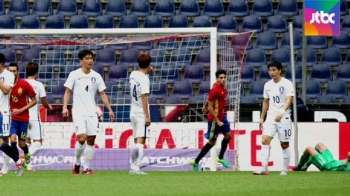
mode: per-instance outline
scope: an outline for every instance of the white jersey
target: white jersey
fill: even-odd
[[[4,115],[10,115],[10,105],[9,107],[10,92],[6,95],[1,92],[0,93],[0,112]],[[14,85],[14,78],[15,80],[14,74],[6,69],[4,69],[2,73],[0,75],[0,79],[4,84],[4,85],[13,87]]]
[[[275,118],[280,112],[279,110],[283,109],[285,103],[286,103],[288,95],[289,96],[294,96],[294,92],[293,83],[289,80],[282,77],[282,79],[277,83],[276,83],[272,80],[266,82],[264,86],[263,97],[269,99],[269,107],[267,113],[267,118],[271,118],[275,119]],[[284,114],[284,116],[290,116],[290,109],[288,109]]]
[[[44,87],[43,83],[40,82],[36,80],[32,79],[26,79],[27,82],[31,85],[34,90],[36,94],[36,98],[38,102],[39,103],[39,101],[41,98],[46,97],[45,87]],[[36,121],[40,121],[40,115],[39,104],[38,104],[29,109],[30,120]]]
[[[143,73],[139,71],[134,71],[130,74],[129,78],[130,88],[130,93],[132,101],[130,115],[130,117],[145,117],[145,116],[142,105],[141,95],[144,94],[149,94],[150,90],[150,82],[148,76]]]
[[[69,75],[64,85],[67,88],[71,89],[73,92],[73,101],[72,114],[82,116],[97,116],[96,111],[96,107],[95,98],[96,92],[100,92],[105,90],[106,88],[105,84],[101,75],[93,70],[91,70],[89,74],[85,74],[80,67],[79,69],[72,71]]]

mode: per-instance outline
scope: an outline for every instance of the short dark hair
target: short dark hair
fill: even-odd
[[[215,74],[216,78],[220,78],[218,77],[222,74],[225,74],[226,76],[226,71],[223,69],[218,69]]]
[[[38,71],[39,67],[37,63],[33,62],[29,62],[26,66],[26,72],[27,76],[33,76],[38,73]]]
[[[152,60],[152,57],[150,55],[146,54],[141,54],[137,59],[137,61],[140,69],[141,68],[147,68],[150,64]]]
[[[281,70],[282,69],[282,65],[281,62],[277,61],[272,61],[274,62],[270,62],[267,66],[268,70],[270,67],[275,67],[276,69]]]
[[[93,56],[93,52],[91,50],[85,49],[86,50],[81,50],[78,54],[78,55],[79,60],[82,60],[85,56],[89,55]]]
[[[4,65],[6,61],[6,58],[4,54],[2,53],[0,53],[0,64],[3,64]]]
[[[7,66],[10,67],[16,67],[17,71],[19,70],[18,65],[17,63],[11,63]]]

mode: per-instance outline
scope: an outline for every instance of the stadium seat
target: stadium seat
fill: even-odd
[[[169,28],[187,28],[188,26],[188,20],[187,16],[183,15],[174,15],[176,16],[172,16],[169,21]]]
[[[139,50],[148,50],[152,49],[153,45],[152,41],[147,41],[143,42],[136,42],[132,43],[131,48],[133,48]]]
[[[237,34],[231,38],[231,47],[241,50],[249,50],[253,48],[251,39],[251,34],[249,33],[240,33],[242,34]],[[224,42],[224,44],[227,38],[226,36],[222,36]],[[220,35],[219,39],[219,41],[221,37]],[[221,47],[223,46],[219,46],[219,48]],[[248,45],[247,43],[248,41]]]
[[[178,48],[178,44],[176,40],[175,39],[172,39],[168,40],[163,40],[159,42],[158,43],[156,48],[159,49],[163,49],[172,50]]]
[[[336,98],[334,96],[330,95],[321,95],[323,96],[318,96],[317,98],[317,102],[315,103],[320,104],[327,104],[327,105],[331,104],[335,104],[336,102]],[[342,97],[337,97],[340,98]]]
[[[325,83],[331,80],[332,80],[332,73],[330,67],[326,64],[321,64],[314,65],[311,74],[311,78],[309,79],[313,79],[323,83]]]
[[[38,78],[43,79],[53,79],[53,69],[51,65],[40,65],[39,68],[39,73]]]
[[[63,54],[61,50],[48,50],[46,53],[46,58],[42,60],[46,61],[44,63],[44,65],[50,65],[54,66],[61,65],[65,65],[66,63],[64,53]]]
[[[339,48],[327,48],[322,51],[322,55],[321,58],[320,63],[323,63],[332,66],[337,66],[341,64],[342,64],[342,57],[341,52]]]
[[[171,66],[165,65],[167,66],[162,66],[159,74],[160,74],[159,78],[161,79],[159,80],[166,81],[168,84],[169,82],[173,83],[175,81],[179,81],[180,76],[179,71],[177,67]]]
[[[247,51],[247,55],[245,61],[245,66],[247,66],[247,65],[256,67],[265,66],[266,64],[266,56],[264,50],[260,48],[255,48]]]
[[[327,37],[323,36],[307,36],[307,43],[308,47],[316,49],[324,49],[328,47],[327,41]]]
[[[206,15],[212,17],[219,17],[223,15],[224,15],[224,6],[222,0],[205,0],[205,2],[203,10],[202,15]]]
[[[166,61],[165,50],[163,49],[153,49],[148,52],[148,53],[152,58],[152,67],[157,68],[161,68]]]
[[[41,28],[39,16],[35,15],[25,15],[27,16],[23,16],[22,19],[20,27],[22,29],[39,29]]]
[[[150,15],[151,15],[151,11],[150,4],[149,0],[133,0],[131,6],[129,14],[135,15],[139,17],[144,17]]]
[[[63,15],[50,15],[48,16],[47,16],[45,24],[45,28],[48,29],[64,29],[65,27],[65,20]]]
[[[80,62],[78,56],[79,51],[75,50],[77,51],[74,51],[70,60],[69,65],[78,66],[80,66]]]
[[[208,94],[210,90],[211,86],[210,85],[210,81],[201,81],[199,89],[199,93],[200,95],[203,94]]]
[[[346,64],[350,65],[350,50],[348,50],[347,53],[344,64]]]
[[[350,31],[346,30],[341,30],[341,32],[340,36],[333,36],[332,41],[331,47],[334,47],[342,49],[349,49],[350,47]]]
[[[30,49],[26,49],[22,50],[22,53],[20,61],[22,63],[19,65],[24,66],[28,63],[31,62],[35,62],[40,64],[40,50],[36,48],[32,48]]]
[[[206,68],[209,68],[210,66],[210,48],[208,47],[201,49],[196,57],[195,61],[194,61],[193,65],[202,66]]]
[[[199,16],[200,14],[200,8],[198,0],[181,0],[181,2],[178,14],[187,16],[188,17],[192,17]]]
[[[269,74],[269,72],[267,66],[268,65],[264,65],[260,67],[259,78],[259,80],[270,80],[271,78]]]
[[[17,62],[17,54],[15,49],[9,48],[3,48],[5,49],[0,49],[0,53],[3,53],[4,54],[6,58],[6,62],[10,63],[13,62]]]
[[[145,19],[144,24],[144,28],[163,28],[163,20],[161,16],[157,15],[148,15],[150,16],[146,16]]]
[[[277,10],[277,14],[285,16],[290,17],[297,15],[298,15],[298,4],[297,0],[279,0]]]
[[[343,15],[343,20],[341,28],[342,30],[346,30],[350,31],[350,15],[345,15],[344,17]]]
[[[310,79],[306,84],[307,90],[306,89],[306,94],[307,98],[315,99],[320,96],[321,96],[321,86],[319,81]]]
[[[257,39],[256,48],[260,48],[266,50],[273,50],[277,48],[277,38],[275,34],[275,33],[266,31],[268,32],[259,33],[257,37]]]
[[[251,84],[249,92],[249,96],[252,97],[253,97],[258,100],[261,99],[263,99],[263,91],[265,83],[269,80],[265,80],[263,79],[261,80],[253,81]]]
[[[45,16],[48,16],[53,14],[52,9],[52,0],[35,0],[34,3],[31,15]]]
[[[18,28],[16,26],[16,20],[14,16],[12,15],[0,15],[0,29],[14,29]]]
[[[255,74],[254,67],[250,65],[244,65],[242,70],[241,77],[241,81],[244,83],[252,83],[250,82],[255,81]]]
[[[100,49],[102,50],[97,50],[97,52],[95,62],[98,64],[102,66],[111,66],[115,65],[117,60],[116,59],[116,55],[115,50],[111,49]]]
[[[248,15],[250,16],[245,16],[242,23],[242,31],[248,31],[255,30],[257,34],[263,31],[263,26],[262,21],[260,16],[254,15]]]
[[[28,0],[11,0],[10,2],[10,6],[7,14],[10,15],[18,16],[22,16],[29,15],[29,4]]]
[[[218,23],[217,28],[218,32],[236,32],[238,31],[238,27],[236,18],[234,16],[230,15],[225,15],[227,16],[222,16],[218,19]]]
[[[89,24],[88,17],[85,15],[75,15],[70,18],[69,28],[73,29],[88,28],[89,28]]]
[[[181,46],[182,48],[193,49],[197,50],[202,48],[203,40],[201,37],[190,37],[186,38],[183,38],[181,44]]]
[[[300,65],[295,65],[295,79],[297,84],[303,83],[302,82],[302,66]],[[285,76],[285,78],[290,79],[288,80],[292,80],[292,68],[290,65],[287,69]]]
[[[198,16],[194,18],[193,23],[193,28],[208,27],[212,27],[212,21],[210,17],[208,16],[200,15],[202,16]]]
[[[180,104],[181,102],[181,98],[177,96],[167,96],[163,98],[163,103],[166,104]]]
[[[341,16],[348,15],[348,11],[347,2],[346,0],[341,0],[340,3],[340,12]]]
[[[153,15],[158,15],[164,17],[170,17],[175,15],[176,14],[174,0],[157,0],[156,3]]]
[[[350,96],[343,96],[342,99],[342,104],[350,104]]]
[[[281,33],[286,32],[288,28],[286,20],[284,16],[278,15],[274,15],[276,16],[272,16],[268,17],[267,26],[267,30],[276,33]]]
[[[186,48],[178,48],[180,49],[176,49],[172,50],[171,55],[171,56],[169,64],[172,64],[170,65],[175,66],[176,64],[176,67],[181,68],[185,67],[191,64],[191,60],[192,56],[191,51]]]
[[[158,97],[163,98],[163,97],[168,95],[167,90],[167,88],[166,83],[165,83],[161,81],[157,82],[154,82],[150,83],[150,93],[152,97]]]
[[[70,72],[71,72],[79,68],[80,68],[80,66],[64,65],[63,65],[59,67],[59,77],[60,79],[64,79],[68,78]]]
[[[350,83],[350,65],[348,64],[341,64],[343,65],[339,65],[337,69],[337,73],[335,77],[335,80],[343,81],[349,83]]]
[[[182,81],[175,81],[173,87],[173,96],[179,96],[181,98],[187,98],[187,99],[192,96],[193,96],[193,92],[192,85],[189,81],[184,80]]]
[[[4,1],[6,0],[0,0],[0,15],[1,15],[5,14],[5,6]]]
[[[229,3],[228,9],[226,13],[226,15],[231,15],[239,17],[241,17],[249,15],[249,8],[247,0],[230,0],[230,5]]]
[[[64,16],[68,16],[70,17],[78,14],[77,1],[78,0],[60,0],[58,4],[57,10],[56,14],[59,14]]]
[[[290,66],[291,62],[290,55],[291,57],[290,49],[286,48],[281,48],[274,50],[271,55],[271,62],[276,61],[277,61],[281,62],[283,66]]]
[[[225,53],[220,55],[220,62],[231,61],[229,62],[237,61],[241,61],[241,57],[242,58],[240,50],[235,48],[230,48],[226,50]]]
[[[307,56],[306,65],[308,66],[312,66],[316,64],[317,64],[317,55],[315,49],[312,48],[308,48],[307,51]],[[303,50],[301,49],[299,50],[298,51],[298,52],[296,60],[296,64],[297,64],[301,65],[302,63],[303,54]]]
[[[119,85],[119,84],[124,83],[126,83],[124,82],[126,81],[122,82],[117,79],[111,79],[109,75],[109,79],[105,81],[106,89],[106,93],[110,94],[109,95],[109,98],[111,94],[114,94],[114,96],[118,93]]]
[[[184,80],[191,81],[189,82],[196,83],[201,83],[201,81],[205,80],[205,77],[204,68],[201,66],[192,65],[190,66],[185,67],[184,78]]]
[[[347,95],[347,91],[346,84],[344,81],[328,81],[327,86],[326,95],[331,95],[336,98],[342,98],[342,97]]]
[[[251,14],[259,15],[260,16],[264,16],[264,17],[273,15],[273,8],[271,0],[255,0],[252,8],[252,12]]]
[[[120,17],[127,14],[126,6],[126,1],[124,0],[108,0],[105,10],[105,15],[112,15],[114,17]]]
[[[101,0],[84,0],[81,11],[80,15],[86,15],[91,17],[95,17],[101,15],[102,13],[102,7]]]
[[[301,33],[303,32],[303,22],[304,20],[303,15],[297,15],[293,17],[293,30],[294,30]]]
[[[114,65],[110,67],[109,72],[109,79],[115,80],[116,79],[120,80],[118,81],[124,80],[125,83],[128,78],[128,67],[125,65]]]
[[[299,32],[295,31],[293,31],[294,49],[294,50],[298,50],[302,48],[302,38]],[[289,32],[285,32],[282,36],[282,39],[280,47],[282,48],[287,47],[285,48],[290,48],[290,34]]]
[[[101,15],[96,17],[95,26],[94,28],[115,28],[115,24],[114,19],[112,15]]]
[[[139,55],[139,51],[135,49],[129,49],[121,51],[121,53],[119,61],[118,66],[121,65],[127,65],[129,67],[134,67],[138,65],[137,60],[137,59]]]
[[[139,28],[139,24],[138,17],[135,15],[124,15],[126,16],[121,16],[119,24],[119,28]]]

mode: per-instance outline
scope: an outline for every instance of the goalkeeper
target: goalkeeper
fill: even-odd
[[[350,153],[349,151],[348,158],[344,160],[336,160],[334,159],[332,154],[328,148],[322,143],[318,143],[315,147],[316,148],[308,147],[306,148],[303,154],[300,159],[299,164],[295,167],[290,167],[290,170],[295,171],[306,171],[311,164],[313,164],[321,171],[350,171],[350,164],[348,164],[350,160]]]

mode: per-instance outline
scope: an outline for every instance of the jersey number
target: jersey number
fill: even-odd
[[[290,137],[291,135],[291,129],[287,129],[289,130],[284,130],[285,132],[285,137]]]
[[[278,96],[273,96],[273,99],[274,103],[280,103],[280,97]]]
[[[88,91],[89,88],[87,87],[89,87],[88,84],[85,89],[85,91],[89,92]]]
[[[4,130],[8,131],[9,129],[9,124],[3,124],[3,131],[6,131]]]
[[[137,96],[136,85],[134,85],[132,95],[134,98],[136,102],[137,100]]]

